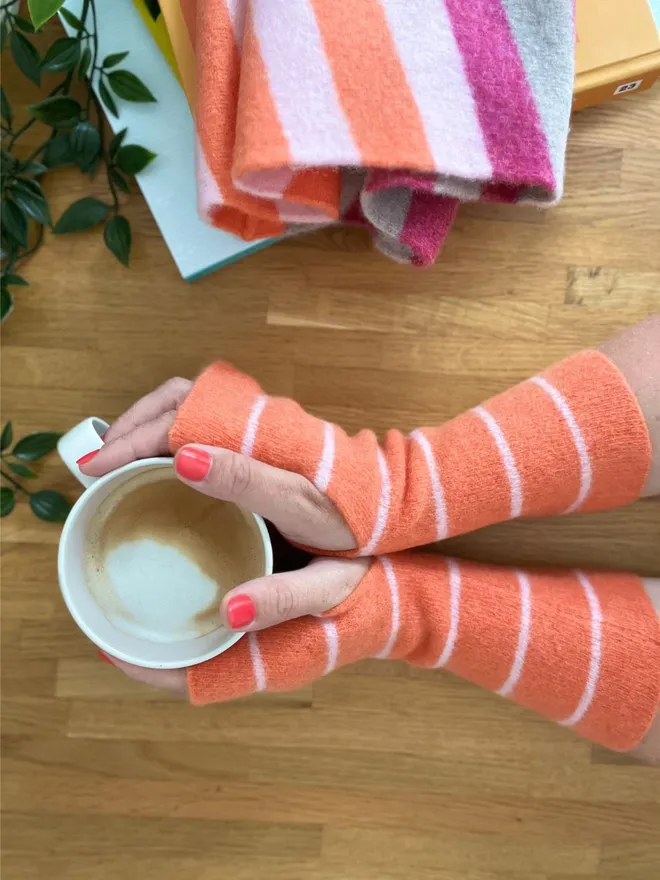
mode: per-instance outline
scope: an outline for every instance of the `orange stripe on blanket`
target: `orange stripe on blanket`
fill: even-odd
[[[311,0],[339,97],[365,165],[377,167],[405,167],[413,170],[432,171],[435,167],[419,110],[410,88],[379,0],[351,0],[351,4],[339,3],[334,0]]]
[[[241,63],[239,52],[234,39],[232,23],[224,0],[206,0],[198,9],[197,36],[198,70],[197,103],[197,130],[203,154],[226,207],[234,208],[246,214],[245,229],[249,235],[254,222],[248,219],[255,216],[263,220],[279,223],[279,215],[275,207],[267,200],[255,198],[234,188],[231,178]],[[233,214],[231,231],[236,232],[235,224],[239,218]],[[214,219],[220,224],[225,216],[217,213]]]
[[[288,143],[283,130],[271,92],[267,70],[263,60],[254,27],[251,9],[247,14],[243,44],[240,92],[238,104],[237,125],[234,154],[233,173],[237,178],[250,171],[268,170],[273,168],[290,166],[291,158]]]
[[[296,172],[286,190],[284,196],[287,201],[319,208],[325,212],[330,219],[338,219],[341,194],[342,178],[341,171],[331,168],[314,168]]]

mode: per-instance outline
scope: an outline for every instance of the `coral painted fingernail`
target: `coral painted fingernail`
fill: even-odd
[[[206,451],[194,448],[184,448],[176,454],[175,465],[175,469],[178,475],[188,480],[196,482],[205,479],[209,472],[211,467],[211,456]]]
[[[256,609],[253,601],[248,595],[238,595],[231,598],[227,605],[227,615],[228,621],[232,629],[240,629],[251,624],[254,620],[256,615]]]
[[[109,658],[103,651],[99,650],[97,653],[98,658],[102,661],[109,664],[115,666]]]
[[[82,465],[88,462],[98,454],[99,450],[98,449],[90,452],[80,457],[76,462],[78,466]]]

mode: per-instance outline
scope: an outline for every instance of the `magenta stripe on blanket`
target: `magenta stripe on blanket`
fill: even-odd
[[[453,31],[461,52],[466,74],[471,87],[490,160],[493,166],[495,182],[541,186],[552,192],[555,187],[555,180],[546,139],[533,93],[529,84],[506,13],[499,0],[444,0],[452,21]]]
[[[401,242],[408,247],[412,254],[412,264],[419,266],[429,266],[435,261],[450,231],[458,209],[460,201],[424,192],[416,192],[411,200],[405,224],[400,237]]]

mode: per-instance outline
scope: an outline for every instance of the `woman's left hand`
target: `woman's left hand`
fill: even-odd
[[[312,614],[316,615],[335,607],[350,595],[362,579],[370,564],[369,559],[344,559],[318,558],[303,569],[262,578],[252,581],[237,588],[223,600],[222,616],[231,619],[231,609],[226,609],[232,598],[240,598],[241,603],[252,602],[255,612],[253,621],[239,628],[246,631],[257,631],[294,618]],[[143,684],[174,693],[184,698],[188,697],[187,674],[185,669],[162,670],[139,667],[104,654],[107,660],[130,678]],[[228,620],[226,626],[231,629]]]

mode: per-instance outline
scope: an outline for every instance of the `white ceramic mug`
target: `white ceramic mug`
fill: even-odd
[[[150,468],[172,465],[173,458],[157,457],[134,461],[99,478],[89,477],[81,472],[76,461],[87,453],[100,448],[103,444],[102,437],[108,428],[107,423],[97,418],[89,418],[79,424],[61,438],[58,444],[58,452],[68,468],[84,486],[85,490],[73,507],[65,523],[59,544],[58,565],[59,582],[64,600],[73,618],[85,634],[102,650],[115,657],[143,667],[156,668],[181,668],[200,663],[225,651],[243,636],[242,632],[230,632],[221,626],[206,635],[177,642],[155,642],[132,635],[115,626],[104,614],[88,589],[85,568],[88,534],[90,523],[99,506],[108,495],[124,482]],[[257,525],[264,551],[264,575],[272,574],[273,560],[271,541],[264,521],[257,514],[250,514]]]

